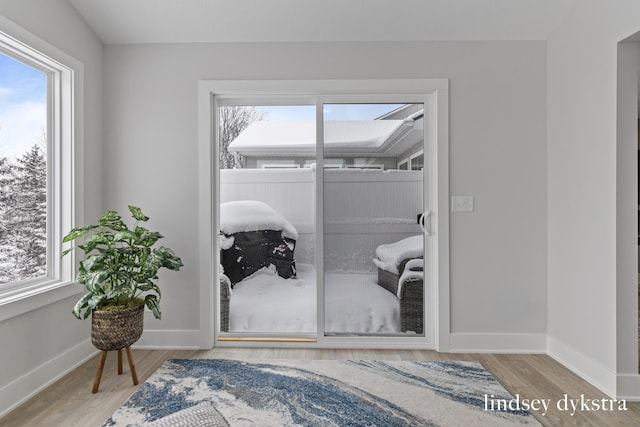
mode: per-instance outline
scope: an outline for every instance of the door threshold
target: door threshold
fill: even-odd
[[[311,342],[317,342],[317,338],[313,337],[277,337],[255,336],[219,336],[217,341],[232,342],[276,342],[280,343],[287,342],[299,343],[304,342],[304,343]]]

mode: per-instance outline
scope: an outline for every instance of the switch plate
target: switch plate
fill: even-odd
[[[473,196],[452,196],[452,212],[474,212],[474,200]]]

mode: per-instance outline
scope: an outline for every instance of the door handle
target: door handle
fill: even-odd
[[[430,228],[430,223],[429,219],[433,213],[433,211],[429,209],[426,210],[426,211],[422,213],[420,219],[419,223],[421,228],[426,235],[429,236],[434,234]]]

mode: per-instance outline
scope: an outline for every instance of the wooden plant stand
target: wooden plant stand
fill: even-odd
[[[106,358],[108,351],[103,350],[101,354],[98,369],[95,378],[92,390],[92,393],[97,393],[98,391],[102,375]],[[126,346],[126,350],[129,366],[131,373],[133,385],[138,385],[139,382],[138,379],[130,346]],[[122,349],[118,349],[118,375],[121,375],[123,373],[122,360]]]

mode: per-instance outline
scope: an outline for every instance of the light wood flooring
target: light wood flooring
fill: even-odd
[[[528,399],[551,399],[551,408],[545,416],[533,411],[533,415],[545,426],[640,426],[640,403],[627,402],[627,411],[609,411],[578,412],[571,417],[570,411],[560,411],[554,405],[566,394],[571,398],[579,399],[581,395],[591,399],[610,399],[601,392],[546,355],[464,354],[452,354],[418,350],[367,350],[236,348],[218,348],[208,351],[187,351],[133,350],[139,381],[144,382],[167,358],[284,359],[339,359],[418,360],[462,360],[479,361],[513,394]],[[92,395],[91,390],[98,360],[96,356],[1,419],[0,426],[48,426],[81,427],[100,426],[128,397],[137,387],[132,385],[129,370],[125,359],[123,375],[117,375],[116,353],[111,351],[106,363],[99,392]]]

